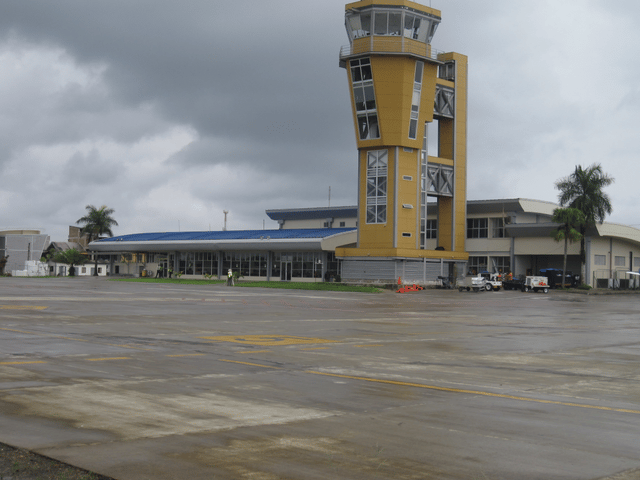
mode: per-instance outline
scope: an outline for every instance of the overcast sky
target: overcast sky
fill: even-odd
[[[347,43],[343,0],[233,0],[18,0],[0,0],[0,227],[41,228],[55,240],[66,241],[68,226],[84,215],[86,204],[115,208],[116,234],[157,231],[218,230],[223,227],[223,210],[229,210],[228,229],[278,228],[264,213],[264,209],[327,206],[331,186],[331,206],[356,204],[356,148],[346,71],[338,66],[339,48]],[[636,0],[422,0],[442,12],[442,21],[432,43],[435,49],[469,55],[468,199],[527,198],[556,202],[555,181],[571,173],[577,165],[600,164],[616,181],[608,190],[615,211],[607,220],[640,227],[640,159],[638,154],[640,113],[640,3]]]

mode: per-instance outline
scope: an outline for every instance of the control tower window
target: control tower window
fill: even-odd
[[[375,99],[373,85],[367,83],[360,85],[354,85],[354,96],[356,108],[357,112],[368,110],[375,110]]]
[[[369,58],[351,60],[350,64],[353,88],[353,95],[357,118],[359,138],[362,140],[379,138],[380,136],[376,107],[374,87],[372,77],[371,67]]]
[[[372,74],[370,62],[370,58],[364,58],[350,61],[352,76],[352,80],[354,83],[363,81],[372,80]]]
[[[430,43],[437,27],[437,23],[411,14],[405,14],[404,23],[404,37],[416,40],[425,43]]]
[[[371,13],[361,13],[348,17],[347,27],[350,32],[350,37],[353,39],[369,36],[371,32]]]
[[[420,23],[421,19],[413,15],[406,14],[405,19],[404,34],[405,38],[418,39],[418,32],[420,27]]]
[[[357,12],[351,11],[346,14],[346,27],[351,41],[372,35],[381,36],[402,36],[425,43],[431,42],[439,21],[434,18],[387,8],[388,9],[373,9]]]
[[[401,36],[401,13],[383,12],[375,12],[375,25],[374,34],[384,36],[388,35],[395,36]]]
[[[380,137],[377,115],[375,114],[370,114],[366,115],[358,115],[358,121],[359,135],[361,140],[371,139],[375,139]]]

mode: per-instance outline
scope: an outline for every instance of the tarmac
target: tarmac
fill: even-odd
[[[511,291],[471,293],[448,290],[369,294],[110,281],[103,278],[1,278],[0,283],[0,441],[118,479],[486,479],[640,479],[640,297],[636,295],[578,295],[553,291],[548,294]]]

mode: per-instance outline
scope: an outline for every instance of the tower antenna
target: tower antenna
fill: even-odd
[[[224,216],[224,222],[223,231],[226,231],[227,229],[227,214],[230,212],[227,210],[223,210]]]

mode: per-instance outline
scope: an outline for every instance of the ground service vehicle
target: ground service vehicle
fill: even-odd
[[[568,288],[576,285],[577,280],[574,276],[571,271],[567,271],[564,282],[562,280],[563,272],[561,269],[553,268],[547,268],[539,270],[539,275],[547,277],[550,288],[556,288],[564,286]]]
[[[513,278],[511,279],[503,280],[503,282],[502,282],[504,290],[522,290],[524,286],[525,280],[524,278]]]
[[[466,277],[462,282],[458,284],[458,288],[460,292],[464,291],[464,290],[468,291],[473,290],[474,292],[485,291],[490,291],[492,288],[491,284],[489,284],[485,278],[481,277]]]
[[[549,289],[549,286],[547,277],[535,276],[527,276],[524,284],[522,288],[522,292],[527,292],[532,291],[536,292],[541,291],[544,293],[548,293]]]
[[[480,274],[485,279],[487,283],[486,287],[487,291],[499,291],[502,287],[502,283],[500,274],[495,273],[491,274],[487,272],[484,272]]]
[[[440,282],[440,284],[439,288],[449,289],[453,288],[453,286],[450,278],[445,276],[439,276],[437,277]]]

